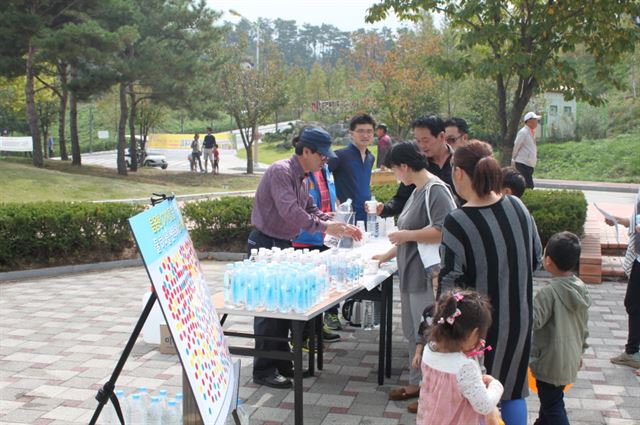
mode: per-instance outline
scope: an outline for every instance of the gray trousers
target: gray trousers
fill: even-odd
[[[434,296],[431,282],[431,278],[428,278],[428,287],[423,291],[410,293],[401,291],[401,314],[403,333],[407,341],[407,345],[409,366],[409,384],[419,386],[422,378],[420,367],[415,369],[410,366],[415,353],[417,342],[422,340],[422,336],[418,334],[419,327],[422,319],[422,313],[426,307],[434,302]]]

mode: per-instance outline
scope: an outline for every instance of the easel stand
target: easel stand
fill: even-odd
[[[114,392],[116,382],[127,360],[150,312],[157,298],[155,291],[152,291],[151,295],[148,300],[138,321],[110,378],[98,392],[95,398],[99,402],[89,425],[95,425],[100,414],[104,406],[108,400],[112,401],[121,424],[124,425],[125,423],[122,411],[117,398]]]

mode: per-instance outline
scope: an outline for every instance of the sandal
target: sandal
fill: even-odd
[[[389,393],[389,400],[398,401],[403,400],[407,400],[413,398],[415,398],[419,396],[420,390],[417,391],[412,393],[407,393],[405,387],[400,387],[398,388],[392,389]]]

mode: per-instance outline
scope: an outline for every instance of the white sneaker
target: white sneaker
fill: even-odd
[[[637,369],[640,369],[640,351],[633,354],[629,354],[624,352],[617,356],[610,359],[611,363],[627,366]]]

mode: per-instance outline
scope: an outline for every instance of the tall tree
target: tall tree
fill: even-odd
[[[257,141],[257,129],[259,125],[264,123],[271,115],[273,111],[283,107],[287,102],[286,91],[284,85],[285,81],[284,68],[281,62],[271,59],[262,64],[260,69],[239,63],[239,55],[235,61],[225,65],[220,75],[220,96],[226,112],[233,117],[239,130],[241,138],[247,154],[247,174],[253,174],[253,156],[252,147]]]
[[[505,163],[511,159],[512,145],[524,111],[532,96],[548,89],[561,89],[567,97],[575,97],[595,104],[603,101],[579,80],[575,66],[560,54],[566,51],[573,51],[578,43],[583,43],[603,71],[611,68],[622,54],[633,49],[640,34],[631,17],[640,16],[640,1],[583,0],[547,1],[535,0],[493,1],[471,0],[462,2],[455,0],[383,0],[368,10],[367,22],[374,22],[383,19],[391,9],[402,19],[416,20],[426,12],[438,12],[444,15],[452,27],[460,31],[460,50],[467,52],[478,46],[477,54],[449,66],[463,68],[481,78],[493,78],[498,101],[497,119],[500,124],[500,146],[503,152],[502,158]],[[601,76],[610,75],[602,71]]]
[[[385,40],[376,32],[360,33],[355,36],[353,58],[358,66],[360,77],[356,83],[361,93],[365,93],[367,97],[361,101],[365,104],[369,104],[369,108],[377,112],[390,128],[391,133],[405,138],[409,131],[409,123],[415,118],[429,111],[437,111],[439,104],[438,97],[435,92],[436,75],[429,65],[429,57],[440,57],[440,37],[434,34],[432,22],[428,19],[417,32],[410,31],[400,34],[390,50],[385,50]]]
[[[172,1],[158,0],[140,0],[134,3],[137,9],[134,14],[137,31],[137,37],[130,40],[121,52],[120,58],[121,82],[126,86],[124,92],[129,99],[128,118],[130,138],[129,147],[131,158],[132,170],[136,170],[138,158],[135,122],[139,103],[148,100],[169,105],[173,107],[183,107],[191,104],[192,86],[202,72],[212,72],[219,63],[215,56],[223,30],[213,25],[219,15],[206,7],[205,1],[179,0]],[[119,169],[119,173],[126,174],[126,169]]]

